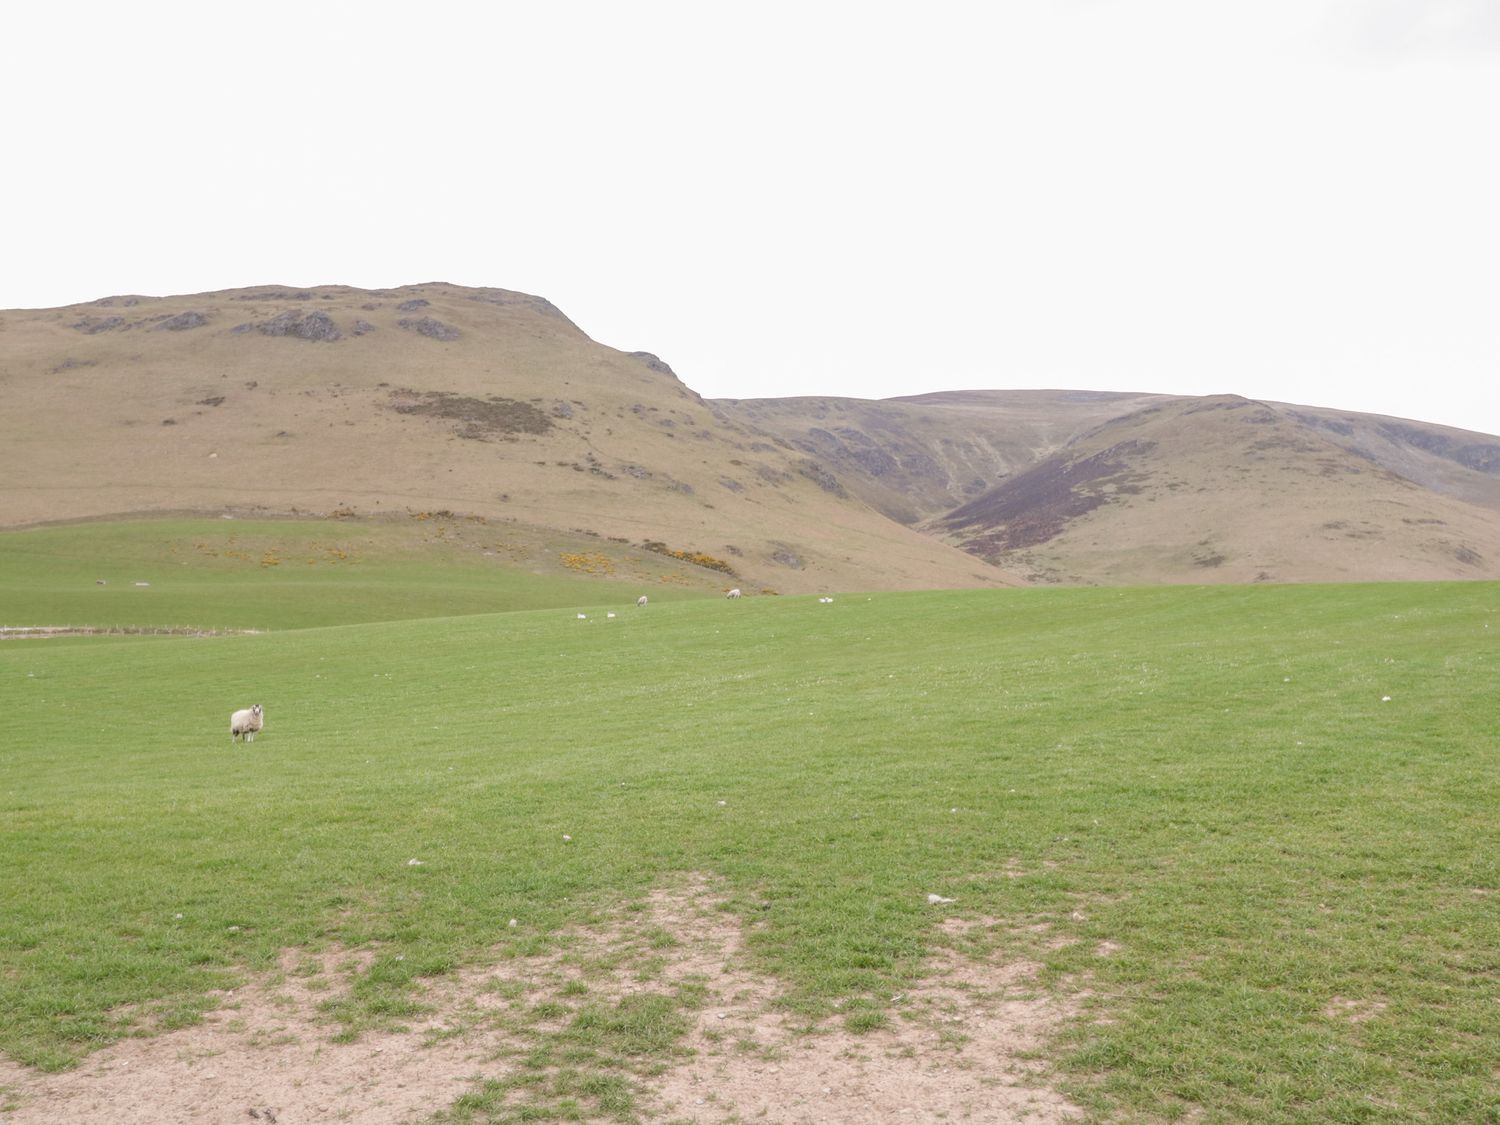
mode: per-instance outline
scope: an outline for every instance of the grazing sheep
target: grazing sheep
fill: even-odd
[[[731,599],[737,599],[741,597],[743,592],[738,588],[733,588],[726,592],[726,598]]]
[[[262,705],[256,704],[252,708],[235,711],[231,717],[231,731],[232,741],[243,737],[244,742],[253,742],[254,734],[262,729],[264,724]]]
[[[643,595],[638,598],[636,605],[641,606],[646,606],[648,603],[648,599],[646,595]]]

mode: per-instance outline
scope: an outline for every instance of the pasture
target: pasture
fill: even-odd
[[[1499,1115],[1500,711],[1495,705],[1500,608],[1494,584],[1062,589],[781,598],[682,598],[637,611],[631,597],[563,602],[567,590],[613,591],[599,583],[542,589],[538,608],[475,614],[482,597],[465,577],[459,594],[405,591],[353,624],[361,599],[283,599],[276,631],[262,635],[3,641],[0,653],[0,1051],[33,1067],[58,1068],[123,1035],[191,1024],[212,989],[273,967],[283,949],[365,949],[374,959],[327,1018],[344,1039],[409,1017],[411,987],[481,962],[542,957],[564,934],[691,872],[721,879],[756,964],[780,982],[783,1007],[809,1026],[870,1031],[903,1019],[902,996],[929,972],[934,952],[1040,960],[1042,987],[1078,997],[1079,1012],[1044,1052],[1069,1097],[1101,1118],[1291,1121],[1480,1121]],[[628,1050],[547,1055],[593,1077],[550,1092],[535,1085],[528,1116],[511,1118],[478,1093],[451,1110],[455,1120],[548,1120],[599,1112],[630,1119],[639,1058],[669,1056],[677,996]],[[262,626],[268,604],[247,584],[202,598],[218,628]],[[251,746],[230,745],[229,711],[263,702],[266,727]],[[411,575],[370,575],[398,591]]]
[[[385,520],[156,519],[41,527],[0,534],[0,626],[66,625],[119,630],[274,630],[575,605],[649,590],[652,601],[723,588],[722,576],[614,541],[450,514],[417,513]]]

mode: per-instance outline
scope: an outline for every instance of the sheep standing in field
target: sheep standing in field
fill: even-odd
[[[740,588],[732,588],[726,592],[726,598],[731,599],[739,599],[742,595]]]
[[[262,729],[264,724],[262,705],[256,704],[250,708],[235,711],[231,717],[231,732],[232,740],[236,740],[242,737],[244,742],[253,742],[254,734]]]
[[[645,595],[641,595],[638,599],[636,604],[641,607],[648,605],[648,597]]]

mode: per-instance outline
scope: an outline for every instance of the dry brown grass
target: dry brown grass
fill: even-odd
[[[934,522],[934,529],[1040,581],[1115,583],[1493,579],[1500,576],[1500,511],[1425,487],[1361,456],[1275,407],[1228,397],[1168,401],[1107,424],[963,511],[969,519]]]
[[[305,291],[271,287],[167,298],[113,298],[65,309],[1,312],[0,527],[128,513],[251,511],[371,515],[436,508],[620,538],[725,561],[750,588],[784,591],[952,587],[1033,582],[1151,583],[1500,578],[1500,440],[1434,426],[1222,396],[1203,399],[1065,391],[957,392],[878,402],[821,398],[707,402],[657,358],[598,345],[546,302],[521,294],[433,283],[375,292],[328,285]],[[943,520],[957,508],[982,517],[961,526]]]
[[[1140,583],[1500,578],[1500,439],[1421,423],[1225,396],[1203,398],[1054,391],[971,391],[876,402],[842,399],[755,400],[725,404],[731,413],[813,453],[838,472],[850,490],[888,514],[1016,569],[1035,582]]]
[[[658,362],[596,344],[544,302],[518,294],[434,284],[374,293],[334,286],[304,291],[246,290],[173,298],[118,298],[83,307],[0,313],[5,411],[0,418],[0,527],[126,513],[239,511],[377,514],[438,509],[629,539],[729,559],[751,585],[788,592],[841,588],[917,588],[1006,584],[1004,573],[822,488],[798,467],[805,457],[724,418]],[[424,317],[457,332],[451,340],[400,325]],[[338,332],[331,341],[261,331],[312,324],[309,334]]]

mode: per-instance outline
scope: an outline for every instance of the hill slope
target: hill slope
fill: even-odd
[[[714,412],[653,355],[620,352],[595,343],[546,300],[503,290],[428,284],[388,290],[258,288],[170,298],[114,297],[75,307],[0,313],[0,391],[8,405],[0,425],[0,525],[170,511],[372,515],[441,509],[612,537],[721,560],[732,568],[724,583],[776,589],[962,587],[1006,582],[1000,571],[937,540],[891,522],[853,497],[812,459]]]
[[[932,530],[993,561],[1024,565],[1035,579],[1054,581],[1298,581],[1493,578],[1500,574],[1500,512],[1429,488],[1380,464],[1285,410],[1229,395],[1215,398],[1168,400],[1105,424],[1032,467],[931,523]]]
[[[713,401],[728,417],[772,434],[825,464],[852,493],[895,520],[910,524],[947,512],[1054,452],[1092,428],[1165,396],[1081,391],[949,391],[877,401],[826,397]]]
[[[1221,396],[1206,398],[1057,391],[981,391],[945,393],[891,400],[801,399],[716,402],[729,416],[764,429],[833,468],[850,491],[888,514],[1040,581],[1105,583],[1500,578],[1500,440],[1480,434],[1398,419]]]
[[[621,352],[594,342],[548,301],[527,294],[433,283],[387,290],[254,288],[182,297],[115,297],[64,309],[0,312],[0,527],[121,515],[174,513],[376,517],[451,511],[561,535],[606,537],[705,563],[712,578],[753,591],[958,587],[1033,582],[1302,581],[1500,577],[1500,439],[1398,419],[1240,399],[1053,390],[948,392],[894,399],[702,400],[653,354]]]

